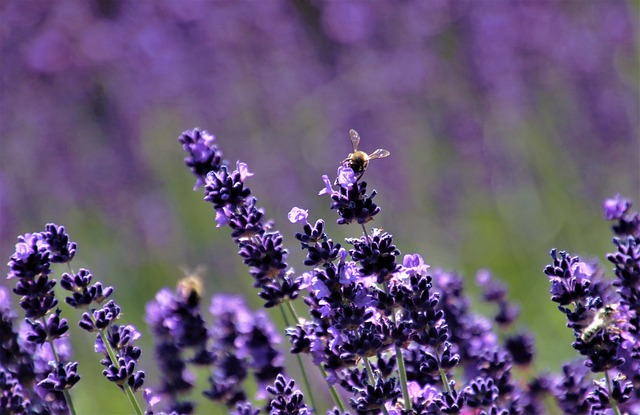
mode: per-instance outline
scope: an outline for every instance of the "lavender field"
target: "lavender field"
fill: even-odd
[[[640,390],[638,331],[640,164],[639,2],[635,1],[346,1],[284,0],[250,1],[108,0],[2,1],[0,7],[0,252],[8,264],[0,285],[0,320],[4,325],[0,361],[0,403],[11,413],[68,413],[71,399],[75,413],[126,414],[139,413],[255,414],[245,401],[265,413],[370,414],[634,413],[639,410]],[[389,150],[389,157],[371,161],[362,176],[340,164],[353,150],[348,130],[360,133],[359,151]],[[305,396],[296,411],[280,409],[275,401],[291,399],[297,389]],[[60,350],[55,360],[49,343],[59,336]],[[110,341],[123,347],[107,354]],[[131,373],[120,373],[134,361]]]

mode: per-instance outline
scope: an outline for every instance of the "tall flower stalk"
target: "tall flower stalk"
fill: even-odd
[[[34,390],[55,412],[76,414],[69,391],[80,379],[77,373],[78,362],[65,362],[65,357],[58,352],[56,341],[63,338],[69,327],[66,318],[60,318],[61,310],[56,307],[58,303],[53,290],[57,280],[50,279],[51,263],[63,263],[71,261],[76,251],[76,244],[70,241],[64,228],[48,223],[44,232],[27,234],[19,236],[15,252],[10,259],[8,279],[16,278],[17,282],[12,291],[20,297],[20,305],[24,312],[29,328],[25,334],[25,352],[40,354],[49,352],[48,369],[36,374],[37,385]]]
[[[62,414],[76,414],[69,391],[80,379],[77,362],[65,362],[68,353],[60,353],[58,343],[68,331],[67,319],[60,318],[61,310],[56,307],[58,300],[53,289],[57,281],[49,278],[52,263],[70,263],[76,252],[76,243],[70,241],[64,227],[53,224],[47,224],[44,232],[21,235],[15,252],[10,261],[8,278],[19,278],[13,292],[21,297],[20,304],[25,311],[28,328],[24,336],[24,347],[46,362],[50,369],[46,371],[35,369],[36,384],[34,391],[44,401],[39,403],[32,394],[34,403],[28,408],[35,411],[39,405],[45,410]],[[132,343],[141,336],[133,326],[121,326],[112,323],[120,317],[120,308],[112,299],[100,309],[88,308],[92,303],[101,304],[112,294],[113,288],[104,286],[99,282],[91,284],[93,276],[88,269],[80,269],[79,273],[64,273],[60,280],[61,287],[71,293],[65,300],[69,306],[78,309],[86,309],[79,322],[79,326],[88,332],[97,332],[95,350],[105,356],[101,363],[105,368],[102,373],[108,380],[117,384],[125,393],[133,408],[135,413],[142,415],[142,411],[133,393],[142,387],[145,375],[143,371],[134,372],[141,350]],[[25,353],[15,349],[19,357]],[[38,361],[34,359],[34,368],[38,368]],[[43,347],[46,341],[49,347]],[[68,350],[68,345],[61,344]]]

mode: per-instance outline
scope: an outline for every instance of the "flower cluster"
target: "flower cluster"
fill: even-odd
[[[189,414],[193,412],[194,404],[189,401],[182,401],[178,399],[179,395],[187,393],[192,389],[194,381],[193,376],[186,368],[187,363],[199,365],[208,365],[213,361],[213,357],[207,346],[209,335],[204,319],[200,311],[200,304],[202,292],[202,281],[198,275],[188,275],[180,280],[175,291],[164,288],[157,293],[155,299],[147,303],[145,316],[147,324],[151,328],[155,344],[155,351],[158,364],[161,374],[161,384],[155,392],[157,397],[161,396],[170,412],[175,412],[181,414]],[[192,355],[188,358],[183,355],[190,350]]]
[[[563,251],[551,250],[553,262],[543,270],[551,282],[552,301],[558,303],[558,309],[566,315],[568,327],[573,330],[576,339],[572,345],[581,355],[585,356],[584,365],[593,372],[605,374],[605,378],[596,382],[597,388],[585,384],[584,375],[577,366],[565,366],[565,379],[574,378],[568,384],[582,385],[580,394],[570,389],[560,399],[563,408],[590,407],[593,412],[600,413],[608,408],[633,412],[639,410],[638,397],[637,386],[640,379],[640,334],[639,330],[640,300],[640,223],[637,212],[633,211],[631,202],[618,195],[604,202],[605,219],[615,221],[612,228],[616,236],[613,241],[618,251],[606,257],[615,265],[614,272],[617,280],[608,281],[597,263],[584,261]],[[611,373],[616,373],[615,379],[611,379]]]
[[[16,313],[12,310],[8,292],[4,287],[0,287],[0,389],[3,393],[0,397],[0,404],[11,413],[26,413],[32,402],[29,396],[30,392],[21,386],[32,384],[36,375],[34,369],[34,358],[22,347],[18,334],[14,328]]]
[[[4,371],[5,390],[14,390],[15,398],[6,404],[23,409],[12,409],[13,413],[37,413],[41,411],[58,414],[76,414],[68,391],[81,379],[78,373],[78,363],[69,361],[70,349],[66,335],[69,328],[67,320],[62,318],[54,290],[57,280],[49,278],[52,272],[51,265],[55,263],[70,263],[76,253],[77,245],[71,241],[63,226],[48,223],[43,232],[19,235],[15,253],[10,257],[8,279],[19,279],[12,291],[20,297],[20,304],[26,316],[24,328],[17,334],[13,328],[14,315],[3,292],[2,296],[3,345],[6,367]],[[145,375],[142,371],[135,372],[136,365],[142,351],[132,343],[141,336],[133,326],[119,326],[113,323],[120,315],[120,308],[113,300],[109,301],[99,310],[89,308],[91,304],[102,304],[113,292],[113,287],[104,287],[101,282],[91,283],[93,276],[88,269],[80,269],[78,273],[64,273],[60,279],[60,286],[71,294],[65,298],[66,303],[76,309],[90,309],[83,313],[78,323],[80,327],[89,332],[98,332],[94,349],[105,356],[101,362],[104,367],[103,374],[108,380],[117,384],[120,388],[135,391],[142,387]],[[34,379],[38,384],[32,386]]]
[[[136,371],[138,361],[141,355],[141,349],[134,345],[134,341],[140,338],[141,334],[133,325],[122,326],[115,323],[121,316],[121,307],[113,300],[109,300],[100,308],[90,308],[93,303],[100,305],[108,299],[113,292],[113,287],[103,287],[101,281],[91,285],[93,275],[89,269],[80,269],[78,273],[74,274],[65,273],[62,277],[61,286],[72,294],[65,299],[68,304],[77,309],[89,309],[82,314],[78,324],[84,330],[91,333],[96,333],[95,351],[105,356],[100,362],[104,367],[102,374],[121,389],[131,393],[141,389],[146,375],[144,371]]]
[[[280,338],[277,334],[273,325],[264,312],[250,312],[246,305],[241,297],[224,295],[213,296],[209,310],[215,321],[211,329],[213,339],[212,352],[214,356],[214,363],[211,376],[209,377],[210,389],[204,392],[206,396],[215,401],[219,401],[231,408],[239,404],[246,404],[249,400],[244,391],[242,383],[251,371],[258,386],[257,397],[265,398],[270,385],[274,382],[278,383],[276,378],[284,373],[284,359],[279,350],[275,348],[280,342]]]
[[[78,323],[82,329],[96,334],[95,351],[102,354],[103,376],[125,393],[137,415],[185,415],[197,412],[191,394],[198,387],[192,366],[206,367],[209,385],[197,391],[235,415],[307,415],[320,413],[328,393],[333,403],[328,415],[544,414],[557,410],[570,414],[628,414],[640,412],[640,219],[631,202],[619,195],[604,202],[605,218],[613,222],[615,251],[607,256],[616,279],[610,280],[601,265],[553,248],[551,263],[543,270],[550,282],[551,299],[565,316],[575,339],[572,345],[581,357],[562,366],[560,373],[533,375],[513,368],[529,368],[536,357],[534,337],[528,332],[511,330],[518,318],[519,308],[509,301],[506,287],[484,269],[475,275],[484,301],[498,310],[491,319],[474,312],[460,275],[441,269],[432,269],[420,254],[401,254],[391,233],[369,226],[382,209],[372,201],[376,191],[367,194],[367,184],[344,162],[333,182],[325,175],[320,195],[327,195],[341,225],[353,224],[360,235],[338,242],[330,237],[327,223],[322,218],[310,223],[308,209],[293,208],[287,217],[303,229],[294,235],[307,255],[303,262],[307,269],[298,276],[288,264],[283,234],[274,230],[245,181],[253,174],[239,161],[233,171],[224,160],[213,135],[198,129],[185,131],[178,139],[187,153],[185,162],[197,179],[195,188],[204,187],[204,199],[213,205],[218,226],[227,226],[266,309],[280,310],[292,353],[299,362],[304,394],[285,373],[285,359],[278,347],[281,339],[265,310],[252,312],[242,297],[218,293],[212,297],[207,317],[202,311],[203,279],[192,273],[179,280],[175,289],[163,288],[147,304],[145,317],[155,345],[155,360],[160,374],[157,385],[142,392],[147,405],[144,413],[134,394],[144,388],[146,373],[138,369],[142,351],[136,344],[142,333],[132,325],[118,324],[123,309],[111,298],[115,290],[95,280],[91,270],[83,268],[63,274],[59,280],[69,306],[83,311]],[[48,224],[43,232],[21,235],[9,263],[8,278],[18,281],[13,289],[26,318],[17,328],[18,314],[11,308],[8,292],[0,287],[0,409],[9,414],[46,413],[76,415],[70,390],[80,379],[78,362],[70,361],[67,320],[61,317],[52,277],[54,263],[70,263],[77,249],[62,226]],[[325,385],[314,388],[302,359],[312,363]],[[305,315],[295,308],[304,304]]]
[[[380,212],[380,208],[372,201],[377,192],[375,190],[369,195],[366,194],[367,183],[364,181],[360,182],[350,167],[346,166],[340,166],[338,170],[338,176],[334,183],[339,185],[338,190],[333,190],[331,183],[326,175],[322,176],[325,186],[324,188],[320,190],[319,195],[328,194],[332,199],[331,208],[337,210],[340,217],[337,222],[339,224],[348,224],[355,222],[361,225],[373,220],[374,216]]]
[[[553,395],[559,408],[569,412],[615,410],[635,410],[638,399],[631,399],[633,372],[638,365],[629,363],[631,355],[635,355],[635,313],[629,313],[629,304],[637,304],[637,250],[631,237],[624,243],[617,239],[618,253],[609,257],[621,282],[610,284],[595,265],[552,250],[554,263],[545,270],[552,283],[552,300],[558,302],[576,336],[575,348],[585,357],[585,366],[575,363],[565,365],[562,375],[539,375],[524,383],[513,378],[513,366],[530,366],[535,357],[533,336],[526,332],[504,333],[517,319],[520,310],[506,299],[507,289],[485,270],[479,272],[476,280],[483,290],[485,301],[496,304],[498,311],[492,321],[470,311],[470,300],[464,293],[461,276],[441,270],[429,273],[429,267],[419,254],[408,255],[399,263],[400,252],[389,232],[366,227],[381,210],[372,200],[376,192],[367,195],[367,184],[346,164],[339,167],[335,181],[323,176],[324,187],[318,194],[330,196],[331,206],[338,214],[338,224],[358,223],[363,232],[362,236],[345,240],[352,249],[347,249],[329,237],[324,219],[308,223],[308,210],[295,207],[289,213],[289,221],[302,224],[302,231],[294,235],[306,252],[304,265],[312,268],[296,279],[307,292],[304,302],[312,319],[300,319],[288,297],[277,303],[266,303],[267,307],[277,304],[290,310],[293,321],[286,330],[293,354],[308,354],[323,375],[336,406],[331,413],[340,414],[348,411],[335,387],[350,395],[349,405],[357,414],[429,414],[474,412],[478,414],[545,413],[545,395]],[[218,225],[234,223],[232,236],[241,247],[240,253],[257,283],[278,276],[286,267],[281,250],[282,236],[277,232],[277,240],[263,237],[261,230],[264,212],[255,208],[256,201],[244,184],[243,164],[232,173],[225,167],[208,174],[205,182],[206,200],[214,204]],[[638,219],[627,201],[608,202],[608,217],[620,221],[613,229],[624,229],[628,235],[636,235]],[[260,241],[267,239],[270,250],[241,245],[243,238]],[[607,374],[605,379],[591,384],[582,368]],[[253,413],[253,407],[237,406],[237,413]],[[623,332],[617,328],[625,312],[627,329]],[[612,368],[621,370],[613,380],[607,375]],[[248,212],[258,212],[249,221]],[[239,230],[251,228],[246,236]]]
[[[178,138],[188,155],[185,160],[197,179],[196,187],[204,181],[205,201],[212,203],[216,213],[216,221],[220,227],[226,225],[232,229],[232,237],[239,247],[239,253],[254,279],[254,286],[262,291],[258,294],[265,302],[265,307],[273,307],[285,301],[293,300],[297,297],[301,280],[292,278],[287,262],[288,253],[283,244],[283,238],[280,232],[271,230],[272,224],[264,219],[264,211],[256,206],[256,199],[251,195],[251,191],[245,184],[245,180],[252,175],[245,163],[237,162],[235,170],[231,171],[227,163],[221,162],[222,156],[215,143],[215,138],[205,131],[195,129],[185,132]],[[205,160],[196,164],[193,160]]]
[[[283,357],[277,347],[280,341],[273,325],[263,311],[251,312],[241,297],[219,294],[212,297],[209,312],[215,321],[208,329],[201,309],[203,285],[200,275],[190,274],[180,280],[175,290],[164,288],[157,293],[155,299],[146,304],[146,320],[152,331],[158,365],[161,372],[159,387],[147,390],[148,414],[162,414],[154,408],[161,402],[167,414],[191,414],[196,410],[195,402],[181,398],[194,389],[195,377],[188,369],[189,364],[206,367],[210,370],[209,387],[201,392],[208,398],[243,413],[254,410],[244,389],[243,381],[252,373],[259,390],[258,396],[265,399],[267,388],[284,372]]]
[[[6,302],[3,317],[7,322],[6,340],[3,347],[13,353],[9,368],[14,367],[12,375],[22,382],[35,380],[38,384],[29,395],[34,409],[38,407],[48,407],[51,411],[65,413],[71,404],[67,391],[81,379],[77,374],[78,362],[68,362],[68,353],[58,352],[57,348],[62,348],[65,341],[64,337],[69,328],[67,320],[61,317],[61,310],[57,308],[58,302],[54,290],[56,280],[50,278],[52,263],[65,263],[71,261],[76,251],[76,243],[70,242],[64,227],[53,224],[47,224],[43,232],[30,233],[19,236],[15,251],[8,264],[9,268],[8,279],[18,279],[12,292],[20,297],[19,303],[25,314],[25,329],[21,342],[11,327],[13,317]]]

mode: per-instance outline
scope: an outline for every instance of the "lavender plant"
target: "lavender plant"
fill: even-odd
[[[507,337],[502,344],[491,321],[469,311],[469,300],[464,294],[460,276],[439,270],[430,275],[421,255],[406,255],[401,265],[398,259],[400,254],[389,232],[366,227],[381,210],[373,201],[376,191],[367,194],[367,183],[352,171],[347,162],[339,168],[335,182],[323,175],[324,186],[318,194],[330,196],[332,209],[337,211],[339,225],[357,224],[363,231],[362,236],[344,241],[353,248],[347,250],[328,236],[324,220],[308,223],[308,211],[295,206],[289,214],[290,222],[303,224],[303,231],[294,235],[307,253],[304,265],[313,268],[296,278],[288,267],[280,233],[263,224],[264,211],[256,207],[256,201],[245,182],[251,176],[245,164],[239,162],[230,174],[212,135],[197,129],[183,133],[179,140],[188,155],[185,160],[200,184],[205,183],[205,200],[214,204],[218,226],[230,226],[240,254],[248,266],[267,308],[277,305],[289,311],[293,323],[287,330],[294,354],[309,354],[324,376],[339,413],[347,410],[335,386],[348,396],[350,408],[358,413],[544,413],[542,399],[545,393],[555,396],[561,408],[565,408],[567,399],[560,386],[561,377],[540,376],[523,385],[512,378],[513,365],[530,365],[534,355],[532,336],[526,333]],[[637,306],[630,308],[607,297],[613,314],[627,310],[625,316],[618,320],[593,313],[603,301],[603,290],[621,285],[602,281],[602,272],[581,276],[577,294],[566,293],[560,307],[570,318],[569,328],[574,328],[578,339],[574,346],[586,359],[583,364],[595,372],[604,372],[607,378],[583,389],[589,399],[578,402],[593,413],[609,408],[615,413],[637,410],[638,400],[630,400],[631,381],[625,381],[637,368],[637,352],[628,372],[610,380],[609,371],[628,361],[616,355],[621,344],[608,338],[587,348],[583,344],[615,331],[618,339],[622,333],[629,339],[622,348],[631,350],[637,342]],[[478,274],[478,281],[485,289],[484,300],[497,303],[499,310],[494,319],[496,327],[510,325],[517,317],[517,308],[505,300],[505,289],[486,272]],[[622,218],[616,228],[637,234],[637,216],[630,212],[629,201],[606,201],[608,218]],[[616,290],[628,297],[638,289],[638,271],[627,265],[624,272],[616,270],[616,275],[634,275],[625,279],[626,286],[636,287]],[[291,302],[299,295],[298,289],[306,289],[308,293],[304,300],[310,319],[299,317]],[[546,275],[555,276],[557,255],[553,250],[554,265],[545,268]],[[552,300],[557,301],[558,281],[552,277]],[[626,256],[615,260],[619,263],[628,263],[629,242],[622,249]],[[567,308],[568,303],[582,312],[593,311],[580,316]],[[568,365],[564,371],[566,379],[574,374]],[[576,287],[572,279],[562,286]],[[556,272],[568,279],[566,270]],[[637,267],[637,256],[630,260]]]
[[[204,188],[204,200],[213,206],[217,227],[227,227],[266,310],[278,309],[285,323],[290,353],[296,357],[302,378],[300,383],[286,375],[280,336],[265,310],[252,312],[240,296],[214,294],[207,315],[202,311],[203,288],[201,278],[192,274],[180,280],[175,289],[163,288],[147,304],[145,317],[154,343],[159,378],[145,388],[145,372],[137,369],[142,350],[134,344],[141,334],[134,326],[116,324],[123,310],[110,298],[115,290],[95,281],[87,268],[62,274],[59,285],[69,293],[64,300],[71,308],[84,310],[77,325],[96,334],[95,351],[102,354],[103,376],[118,387],[129,400],[135,413],[144,413],[135,394],[142,391],[147,414],[197,414],[199,406],[190,393],[194,390],[238,415],[318,414],[325,408],[330,415],[360,414],[409,415],[456,414],[544,414],[556,408],[567,414],[634,414],[640,412],[640,217],[629,200],[617,196],[604,202],[605,218],[613,222],[615,251],[606,257],[614,266],[615,279],[608,278],[602,265],[553,249],[551,253],[552,263],[543,270],[549,278],[551,299],[567,319],[567,327],[573,331],[578,359],[561,367],[558,373],[523,376],[513,368],[530,366],[535,358],[534,337],[526,331],[510,334],[505,330],[518,320],[518,307],[507,300],[507,290],[488,270],[480,270],[475,277],[483,292],[483,300],[498,309],[491,319],[471,311],[471,302],[460,275],[440,269],[432,269],[419,254],[402,255],[391,232],[371,226],[381,211],[361,172],[354,173],[346,159],[333,180],[323,175],[320,195],[329,199],[329,208],[337,213],[336,223],[354,230],[354,236],[341,243],[330,238],[325,220],[309,221],[309,210],[293,207],[288,219],[302,227],[295,237],[306,254],[302,273],[290,267],[284,237],[266,217],[247,183],[252,174],[245,163],[237,162],[234,169],[224,159],[215,137],[202,129],[186,130],[178,139],[186,153],[185,163],[196,177],[195,189]],[[63,227],[49,224],[43,232],[21,235],[9,263],[8,279],[18,279],[13,290],[25,315],[22,328],[16,329],[17,314],[11,307],[7,290],[0,289],[0,410],[7,414],[74,414],[72,387],[80,380],[81,366],[70,360],[67,319],[61,317],[51,263],[70,263],[78,249]],[[209,371],[208,386],[198,385],[193,371],[200,366]],[[322,378],[324,386],[312,385],[313,376]]]

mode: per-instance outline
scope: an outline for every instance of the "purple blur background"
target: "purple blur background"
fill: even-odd
[[[142,325],[142,309],[160,286],[174,284],[181,266],[208,266],[208,291],[245,291],[256,306],[248,277],[226,232],[214,230],[213,212],[192,189],[194,181],[185,167],[177,137],[183,130],[199,126],[214,134],[229,161],[244,160],[255,174],[248,184],[286,237],[295,269],[302,270],[300,253],[292,237],[297,228],[286,221],[286,214],[293,205],[310,209],[310,219],[325,218],[334,239],[357,235],[358,229],[336,226],[326,200],[317,196],[323,174],[332,174],[350,149],[348,130],[354,127],[362,137],[361,149],[370,152],[382,146],[392,152],[389,158],[372,162],[365,176],[383,210],[375,224],[392,233],[402,253],[421,252],[428,264],[458,270],[470,279],[478,268],[487,267],[509,283],[512,298],[523,305],[523,319],[533,330],[550,330],[546,336],[570,336],[562,326],[549,329],[546,315],[535,308],[541,302],[555,316],[541,270],[552,247],[602,259],[612,239],[600,212],[602,200],[619,192],[640,202],[638,2],[622,1],[369,1],[324,2],[303,0],[243,1],[114,0],[4,1],[0,1],[1,74],[0,119],[0,252],[7,262],[18,234],[41,230],[47,222],[63,223],[80,246],[75,267],[86,266],[114,288],[129,318]]]

